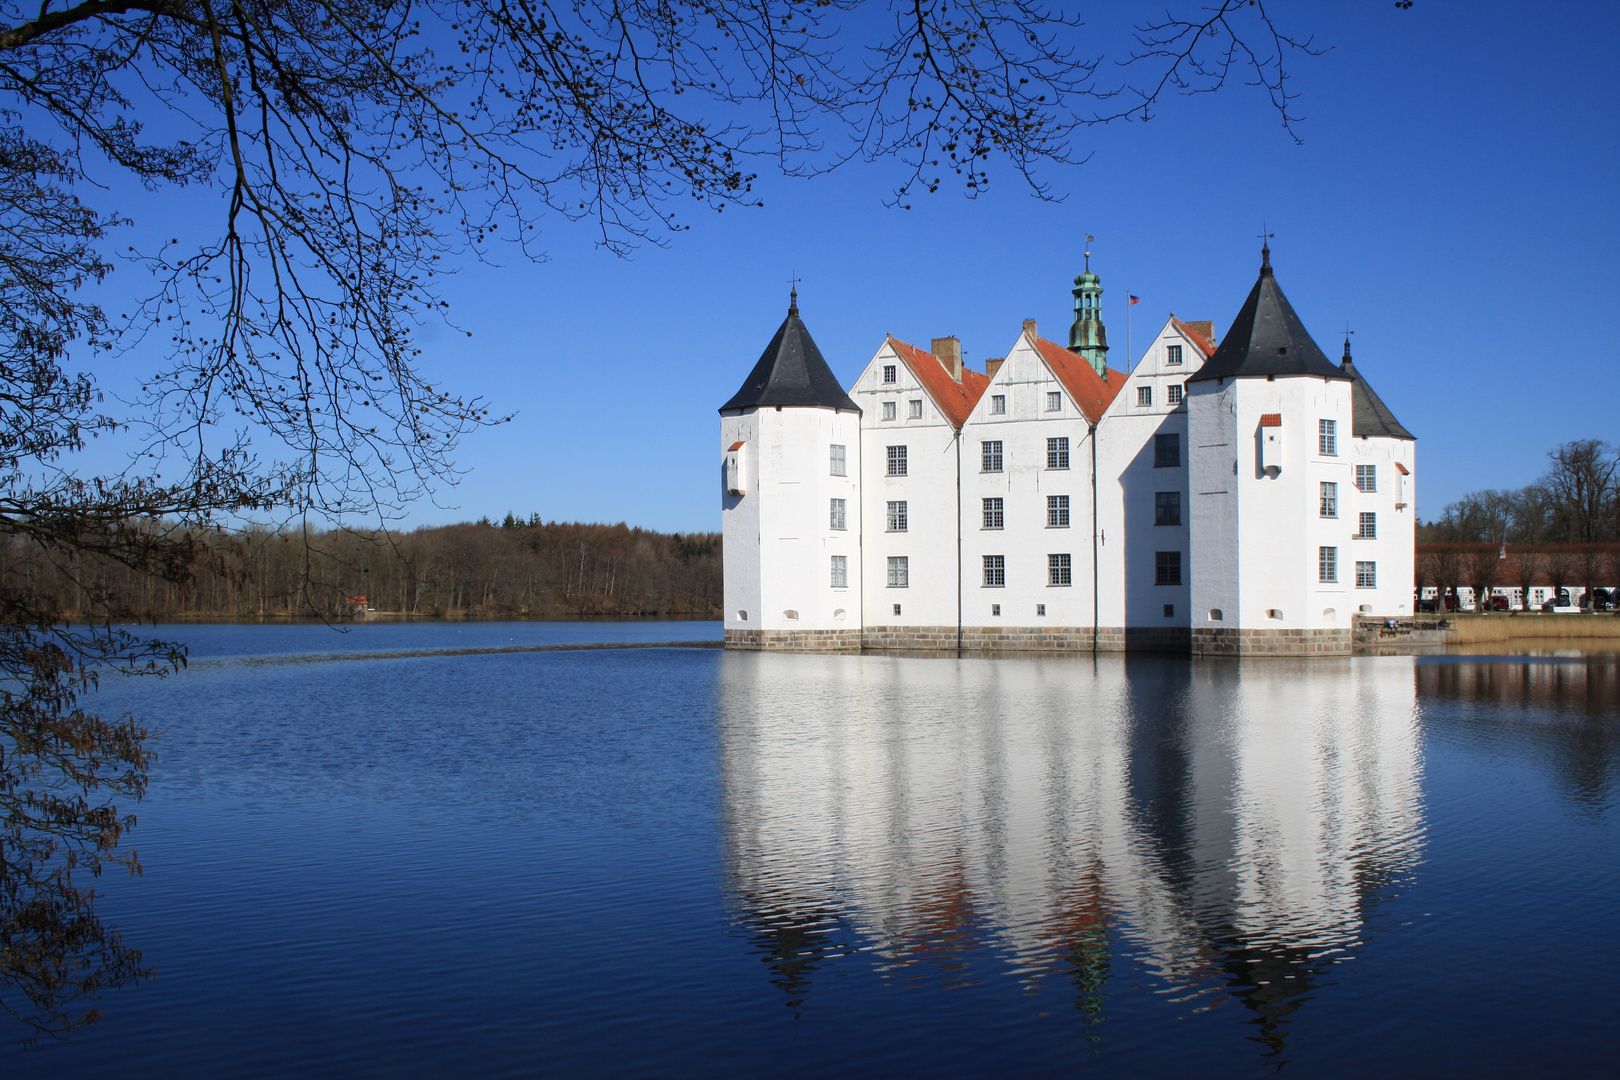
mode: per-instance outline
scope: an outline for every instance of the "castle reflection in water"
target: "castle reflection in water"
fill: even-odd
[[[729,884],[740,914],[792,1007],[809,1008],[823,969],[859,949],[892,978],[978,982],[998,971],[1031,985],[1065,978],[1082,1013],[1098,1013],[1109,972],[1127,967],[1191,998],[1189,1009],[1236,997],[1252,1008],[1263,1038],[1280,1046],[1285,1019],[1333,964],[1355,953],[1371,902],[1415,866],[1423,836],[1413,662],[1408,658],[1242,664],[1123,658],[964,660],[728,653],[723,659],[720,715]]]

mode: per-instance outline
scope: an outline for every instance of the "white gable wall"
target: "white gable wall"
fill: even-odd
[[[1354,481],[1354,465],[1374,466],[1376,491],[1363,492],[1353,486],[1346,501],[1350,514],[1346,523],[1351,537],[1346,543],[1353,587],[1356,561],[1373,561],[1376,568],[1374,588],[1354,587],[1354,612],[1383,616],[1410,616],[1413,612],[1415,565],[1415,443],[1410,440],[1381,437],[1357,437],[1348,443]],[[1358,538],[1360,512],[1376,513],[1376,540]],[[1396,464],[1405,466],[1408,474],[1402,475]]]

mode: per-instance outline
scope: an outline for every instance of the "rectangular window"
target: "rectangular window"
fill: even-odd
[[[902,605],[897,603],[893,605],[893,612],[894,616],[900,616],[902,611]]]
[[[1049,586],[1068,586],[1072,584],[1071,554],[1049,554]]]
[[[1163,525],[1172,526],[1181,524],[1181,500],[1179,491],[1155,493],[1155,525]]]
[[[1319,420],[1319,454],[1323,456],[1336,456],[1336,420]]]
[[[1043,618],[1046,614],[1046,604],[1036,604],[1036,615]]]
[[[1359,529],[1357,537],[1364,539],[1376,539],[1376,513],[1370,512],[1361,512],[1359,516]]]
[[[831,586],[835,588],[847,588],[847,556],[834,554],[831,558]]]
[[[1152,387],[1149,385],[1138,386],[1137,399],[1138,407],[1150,407],[1152,404]]]
[[[892,421],[896,419],[896,402],[888,401],[882,403],[881,419],[884,421]]]
[[[1065,437],[1047,439],[1047,469],[1069,469],[1069,439]]]
[[[921,399],[913,399],[908,402],[908,418],[913,419],[920,419],[923,415],[923,403]]]
[[[1004,523],[1003,499],[998,497],[982,499],[983,523],[983,529],[1003,529]]]
[[[1048,392],[1046,396],[1047,402],[1046,407],[1047,411],[1061,411],[1062,405],[1062,397],[1061,392]]]
[[[887,557],[887,583],[889,587],[909,587],[909,574],[908,557],[891,557]]]
[[[1320,516],[1324,518],[1337,518],[1337,482],[1320,482]]]
[[[1173,604],[1163,604],[1163,616],[1167,618],[1174,617],[1175,611]]]
[[[846,499],[834,498],[830,500],[830,530],[846,530]]]
[[[1052,528],[1066,528],[1070,526],[1069,513],[1069,495],[1053,495],[1047,497],[1047,527]]]
[[[1356,588],[1376,588],[1376,564],[1372,561],[1356,561]]]
[[[1356,486],[1361,492],[1372,493],[1377,492],[1376,465],[1356,465]]]
[[[1337,583],[1337,547],[1319,547],[1319,581],[1323,583]]]
[[[907,476],[907,446],[887,446],[887,476]]]
[[[885,365],[883,368],[883,383],[888,384],[892,384],[896,383],[896,365]]]
[[[1005,395],[992,395],[991,402],[991,413],[997,415],[1001,415],[1006,413],[1006,400]]]
[[[1182,384],[1170,384],[1167,388],[1167,404],[1171,406],[1177,406],[1182,402],[1184,394],[1184,389]]]
[[[1180,467],[1180,452],[1179,434],[1157,434],[1155,438],[1155,468]]]
[[[999,617],[1001,614],[1001,604],[993,604],[991,607],[991,613],[993,617]]]
[[[846,446],[833,443],[830,447],[830,475],[837,476],[847,476],[846,453]]]
[[[887,532],[898,532],[907,531],[907,501],[888,501],[887,506]]]
[[[990,588],[1005,587],[1005,557],[1001,555],[986,555],[982,557],[983,563],[983,587]]]
[[[1160,551],[1155,553],[1155,585],[1178,585],[1182,584],[1181,573],[1181,551]]]
[[[988,473],[998,473],[1003,471],[1003,441],[985,441],[981,443],[981,453],[982,471]]]
[[[1181,365],[1183,361],[1181,345],[1168,345],[1166,348],[1166,365]]]

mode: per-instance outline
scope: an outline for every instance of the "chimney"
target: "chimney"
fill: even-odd
[[[1037,328],[1037,320],[1033,319],[1024,319],[1022,325],[1023,331],[1029,335],[1032,339],[1038,337]]]
[[[956,382],[962,382],[962,353],[960,340],[956,337],[932,338],[930,351],[937,357]]]
[[[1214,332],[1214,325],[1212,321],[1186,321],[1185,325],[1193,332],[1200,335],[1212,344],[1216,343]]]
[[[1004,358],[995,358],[985,360],[986,375],[990,378],[994,377],[1004,362]]]

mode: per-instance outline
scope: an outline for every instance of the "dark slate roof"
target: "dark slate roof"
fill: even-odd
[[[825,361],[799,315],[795,291],[785,320],[740,389],[719,411],[723,412],[762,406],[818,406],[860,413],[860,409],[845,392]]]
[[[1281,375],[1311,375],[1329,378],[1347,377],[1325,355],[1313,340],[1276,282],[1269,260],[1269,249],[1263,248],[1263,261],[1259,278],[1214,354],[1188,381],[1241,377]]]
[[[1347,341],[1340,371],[1352,381],[1352,427],[1354,436],[1376,436],[1415,440],[1414,436],[1398,421],[1357,370],[1352,362]]]

